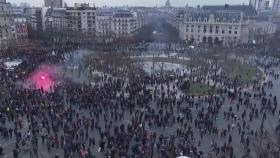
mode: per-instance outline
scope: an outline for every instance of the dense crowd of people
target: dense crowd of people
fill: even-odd
[[[91,158],[97,157],[116,158],[173,158],[183,154],[193,158],[211,157],[228,158],[235,158],[253,154],[254,147],[253,142],[260,137],[267,136],[272,129],[266,125],[273,120],[279,120],[280,114],[276,95],[271,92],[274,82],[278,82],[279,75],[271,69],[278,66],[278,59],[257,60],[264,69],[268,80],[264,82],[255,82],[250,90],[244,91],[239,88],[230,93],[227,85],[222,89],[218,95],[190,96],[180,93],[177,87],[176,78],[168,76],[138,76],[130,80],[105,74],[101,75],[99,82],[93,85],[76,83],[69,80],[53,88],[52,93],[46,92],[42,89],[24,89],[18,82],[25,80],[29,73],[35,70],[37,66],[43,63],[55,64],[63,61],[63,53],[57,53],[53,55],[47,50],[39,54],[29,54],[23,63],[13,71],[9,71],[2,67],[0,71],[1,96],[0,100],[1,110],[0,116],[1,126],[0,131],[3,141],[14,141],[11,148],[14,158],[20,158],[27,154],[27,157],[42,157],[45,149],[50,156],[57,158],[84,157]],[[265,152],[258,153],[257,157],[265,157],[269,154],[279,158],[279,148],[275,148],[268,143]],[[7,147],[0,146],[0,154],[6,154]]]

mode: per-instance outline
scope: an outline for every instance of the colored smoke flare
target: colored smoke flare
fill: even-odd
[[[27,81],[25,85],[26,88],[37,89],[43,90],[45,92],[50,92],[53,90],[54,86],[60,83],[57,76],[58,76],[59,72],[58,68],[56,66],[48,65],[42,65],[44,66],[40,66],[32,73],[31,74]]]
[[[41,79],[44,80],[47,78],[45,76],[41,76]]]
[[[48,72],[46,72],[42,70],[39,70],[37,71],[33,74],[31,78],[31,82],[32,82],[36,89],[41,89],[47,92],[50,92],[52,87],[54,86],[54,82],[52,78],[48,76],[49,77],[46,77]]]

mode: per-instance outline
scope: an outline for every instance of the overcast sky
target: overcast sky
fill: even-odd
[[[162,6],[165,4],[166,0],[63,0],[69,5],[67,6],[71,6],[75,3],[80,2],[84,2],[92,4],[94,3],[97,6],[106,6],[104,5],[111,6],[122,6],[126,5],[131,6]],[[202,5],[211,4],[226,4],[224,3],[233,4],[248,4],[250,0],[170,0],[172,6],[184,6],[187,4],[190,6]],[[16,3],[18,4],[24,2],[29,4],[32,6],[42,6],[44,0],[7,0],[7,2]]]

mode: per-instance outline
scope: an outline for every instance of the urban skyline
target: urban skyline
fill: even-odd
[[[107,0],[85,0],[81,1],[77,0],[64,0],[64,2],[71,6],[75,3],[79,3],[83,2],[87,3],[94,4],[97,6],[126,6],[124,5],[133,6],[146,6],[151,7],[158,6],[162,6],[165,4],[166,0],[140,0],[142,1],[136,0],[115,0],[111,1]],[[171,5],[174,6],[179,7],[183,7],[187,5],[191,6],[202,5],[208,5],[227,4],[248,4],[250,0],[234,0],[236,1],[230,0],[211,0],[213,1],[205,0],[198,0],[200,1],[192,0],[187,0],[189,1],[181,0],[171,0]],[[30,0],[7,0],[7,2],[9,2],[18,4],[23,3],[27,3],[31,5],[32,6],[43,6],[44,2],[43,0],[36,0],[38,1]]]

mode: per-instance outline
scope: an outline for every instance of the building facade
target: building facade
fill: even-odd
[[[269,5],[270,1],[268,0],[250,0],[249,5],[253,7],[258,13],[263,12],[267,10],[269,10]]]
[[[243,12],[239,11],[221,10],[214,11],[195,9],[189,9],[185,11],[184,15],[180,17],[179,26],[179,31],[180,37],[188,43],[195,44],[209,44],[213,45],[214,44],[219,45],[230,46],[238,44],[248,43],[248,37],[249,33],[248,24],[248,19]]]
[[[140,28],[147,23],[146,22],[146,21],[144,13],[140,10],[135,8],[131,10],[124,9],[120,10],[112,10],[114,9],[108,10],[99,10],[96,15],[96,35],[100,40],[113,41],[112,36],[114,39],[123,38],[129,38]]]
[[[254,36],[256,34],[261,34],[271,36],[273,36],[276,31],[277,31],[277,24],[271,23],[273,22],[265,21],[258,21],[252,26],[254,27],[250,28],[250,32],[252,32]]]
[[[34,8],[27,8],[25,9],[25,13],[24,13],[26,18],[28,27],[31,27],[29,28],[35,31],[42,32],[43,28],[42,30],[42,8],[36,7],[32,7]]]
[[[73,7],[58,8],[46,7],[41,8],[38,10],[35,8],[28,8],[26,11],[27,22],[29,26],[33,28],[34,30],[38,30],[38,21],[40,20],[42,22],[40,28],[47,33],[59,32],[59,34],[64,33],[67,37],[80,36],[85,39],[87,38],[92,39],[93,35],[97,37],[97,40],[104,41],[112,41],[113,39],[124,38],[132,37],[133,33],[146,24],[146,20],[145,15],[141,10],[135,9],[127,9],[105,8],[97,10],[94,5],[92,8],[88,3],[83,4],[77,4]],[[40,16],[40,19],[37,18]],[[40,14],[36,15],[40,12]]]
[[[249,26],[250,37],[249,37],[251,42],[258,44],[267,42],[268,41],[272,38],[273,38],[278,28],[278,26],[276,22],[274,21],[274,17],[273,13],[269,12],[265,13],[261,13],[255,20],[251,20],[251,22]]]
[[[14,22],[14,26],[13,26],[15,29],[14,36],[16,39],[17,46],[24,46],[28,44],[28,35],[27,22],[25,17],[15,17]]]
[[[98,41],[109,41],[113,40],[111,38],[113,34],[112,27],[113,12],[111,11],[98,11],[96,15],[96,35],[98,39]]]
[[[280,0],[274,0],[273,3],[272,7],[272,11],[275,13],[278,13],[279,15],[280,11]]]
[[[66,29],[67,25],[66,18],[66,8],[50,8],[47,13],[46,18],[45,24],[46,26],[46,31],[51,32],[62,32]]]
[[[136,11],[137,16],[136,20],[137,18],[136,24],[137,22],[137,30],[141,28],[143,26],[147,24],[146,18],[146,14],[142,11]]]
[[[45,7],[58,8],[62,8],[63,6],[63,0],[44,0],[45,6]]]
[[[131,37],[136,30],[138,29],[137,24],[137,15],[134,11],[134,13],[128,10],[118,10],[114,13],[112,21],[112,31],[114,35],[115,38],[127,38]]]
[[[96,12],[96,8],[94,7],[90,7],[89,4],[76,4],[75,7],[67,7],[66,10],[66,26],[67,30],[72,31],[77,31],[82,32],[93,33],[95,32]]]
[[[14,20],[12,14],[12,8],[11,4],[6,2],[6,0],[0,0],[0,49],[3,49],[11,45],[11,41],[14,39],[12,31],[13,33],[14,29],[12,26],[14,25]]]

